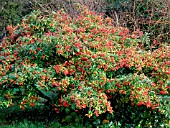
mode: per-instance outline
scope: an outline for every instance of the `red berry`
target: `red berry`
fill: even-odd
[[[30,106],[33,107],[35,106],[35,103],[31,102],[33,103],[30,103]]]
[[[161,94],[165,95],[167,93],[164,91],[160,91],[160,95]]]

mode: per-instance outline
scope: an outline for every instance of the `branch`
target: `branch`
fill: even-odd
[[[39,3],[35,0],[30,0],[33,2],[38,5],[42,10],[43,8],[43,11],[49,14],[50,12],[42,6],[43,5]]]
[[[32,87],[34,87],[34,88],[37,92],[37,94],[41,97],[45,99],[49,102],[53,100],[52,99],[46,95],[33,84],[32,83]]]

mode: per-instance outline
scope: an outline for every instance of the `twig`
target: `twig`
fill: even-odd
[[[46,9],[39,3],[35,0],[30,0],[35,3],[41,8],[45,11],[43,12],[50,13],[47,9]]]
[[[117,13],[116,12],[115,10],[114,12],[116,19],[116,25],[119,26],[119,22]]]

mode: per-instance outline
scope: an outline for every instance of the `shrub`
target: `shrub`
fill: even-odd
[[[33,10],[41,9],[44,13],[44,14],[61,9],[62,8],[63,8],[65,12],[69,13],[71,17],[76,17],[80,12],[80,10],[77,10],[76,3],[80,3],[79,4],[88,6],[90,10],[94,11],[99,14],[102,13],[104,14],[104,17],[111,17],[113,20],[113,24],[116,26],[120,26],[127,27],[131,32],[137,30],[135,29],[139,29],[150,36],[151,44],[154,40],[158,41],[157,44],[165,42],[170,42],[169,37],[169,19],[170,15],[169,11],[170,3],[168,0],[142,0],[138,1],[130,0],[74,0],[70,1],[66,0],[58,1],[52,1],[50,0],[41,2],[37,0],[31,0]]]
[[[132,105],[134,109],[137,108],[151,112],[158,110],[161,114],[165,114],[169,109],[166,107],[162,107],[161,97],[165,96],[169,96],[169,80],[170,76],[169,57],[170,57],[169,46],[162,45],[157,49],[153,51],[147,51],[140,46],[142,34],[138,29],[131,34],[127,28],[119,27],[114,27],[110,18],[103,19],[102,16],[96,14],[83,6],[84,10],[76,19],[72,18],[61,10],[50,15],[43,16],[40,11],[35,11],[30,15],[26,17],[22,20],[22,23],[16,26],[8,26],[9,36],[3,39],[0,45],[0,91],[1,95],[0,100],[0,106],[5,106],[9,107],[17,104],[22,110],[29,106],[33,107],[43,99],[46,101],[46,105],[52,106],[56,113],[64,112],[67,114],[73,112],[82,113],[89,118],[92,117],[96,118],[103,114],[116,114],[117,106]],[[145,112],[143,116],[147,118],[149,114]],[[147,122],[147,126],[152,125]]]
[[[169,37],[169,19],[170,15],[169,11],[170,3],[168,0],[142,0],[138,1],[130,0],[106,0],[107,2],[105,3],[108,3],[106,9],[106,14],[114,19],[114,24],[127,27],[131,30],[137,29],[137,28],[144,32],[148,33],[151,38],[152,41],[155,40],[162,42],[162,41],[166,42],[170,42]]]
[[[0,0],[0,9],[1,7],[0,14],[0,21],[1,19],[0,26],[0,32],[1,30],[0,36],[0,40],[5,36],[7,35],[7,31],[6,28],[8,24],[16,25],[21,22],[23,16],[24,16],[32,11],[33,11],[30,6],[31,6],[28,1],[24,0],[15,0],[11,1],[7,0]]]

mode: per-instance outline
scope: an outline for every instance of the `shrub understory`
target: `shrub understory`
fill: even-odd
[[[57,120],[64,125],[68,125],[72,122],[79,124],[80,123],[85,125],[85,127],[95,127],[99,126],[114,127],[114,126],[121,127],[168,127],[170,111],[169,105],[170,63],[170,47],[167,43],[160,44],[156,47],[151,47],[150,43],[143,42],[146,36],[138,29],[131,33],[128,28],[120,27],[114,27],[111,18],[104,19],[102,15],[98,15],[82,6],[76,6],[83,10],[77,18],[72,18],[62,10],[45,16],[39,11],[35,11],[23,19],[20,25],[14,26],[7,26],[9,36],[5,37],[0,44],[0,91],[1,95],[0,100],[0,106],[4,109],[5,107],[9,108],[17,107],[24,111],[31,107],[44,104],[52,113],[56,113],[56,117],[63,117]]]

